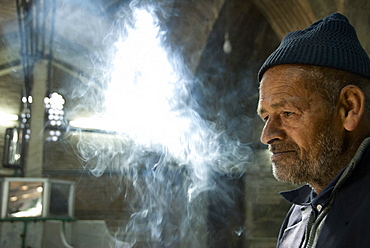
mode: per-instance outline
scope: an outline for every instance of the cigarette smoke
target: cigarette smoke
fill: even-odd
[[[147,1],[128,2],[113,11],[114,18],[101,17],[99,24],[90,23],[91,30],[83,30],[101,38],[104,49],[98,47],[99,39],[95,37],[91,42],[94,51],[90,57],[90,69],[94,72],[86,81],[84,87],[75,87],[71,95],[71,99],[77,99],[67,115],[70,119],[84,112],[95,112],[95,116],[82,116],[93,120],[96,129],[103,130],[104,134],[91,132],[87,135],[82,132],[78,133],[78,152],[85,166],[96,178],[107,172],[122,175],[122,183],[127,187],[117,187],[128,189],[123,200],[132,206],[132,213],[127,223],[117,231],[116,238],[127,242],[127,247],[131,247],[140,242],[147,242],[155,247],[203,247],[207,242],[207,214],[210,196],[217,198],[220,203],[220,207],[231,208],[235,195],[230,188],[217,182],[217,175],[226,175],[230,177],[241,177],[252,160],[250,145],[244,143],[233,130],[243,130],[249,121],[247,117],[233,118],[224,107],[225,103],[232,103],[238,95],[235,91],[227,93],[217,100],[217,106],[207,106],[208,97],[212,97],[213,92],[204,85],[201,78],[196,79],[181,56],[180,49],[170,42],[167,34],[172,30],[166,30],[166,21],[175,13],[172,1]],[[56,26],[59,32],[81,33],[79,25],[70,26],[68,31],[57,20]],[[240,236],[245,227],[237,226],[233,232]],[[87,5],[90,10],[100,11],[98,7]],[[82,98],[90,100],[87,102],[77,102]],[[55,56],[62,56],[63,47],[59,47],[61,52]],[[83,13],[70,12],[77,16]]]

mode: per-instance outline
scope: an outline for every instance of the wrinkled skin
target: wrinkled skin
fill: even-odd
[[[345,131],[341,123],[340,118],[336,112],[330,111],[324,99],[300,76],[302,69],[291,65],[280,65],[269,69],[265,73],[261,81],[260,90],[260,97],[258,107],[258,113],[265,123],[261,136],[261,141],[268,146],[271,153],[271,159],[273,167],[273,174],[279,180],[294,183],[308,183],[318,192],[327,185],[344,166],[337,161],[344,155],[345,138]]]

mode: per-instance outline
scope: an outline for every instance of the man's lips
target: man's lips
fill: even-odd
[[[293,150],[285,150],[283,151],[270,151],[271,153],[271,158],[272,160],[275,159],[285,156],[290,155],[290,154],[296,152]]]

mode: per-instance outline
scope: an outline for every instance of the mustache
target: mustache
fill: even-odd
[[[290,151],[299,151],[299,148],[297,144],[293,142],[278,142],[280,143],[269,144],[268,147],[269,151],[273,153],[279,152]]]

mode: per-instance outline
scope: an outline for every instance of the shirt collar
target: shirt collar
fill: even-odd
[[[292,204],[300,205],[304,206],[305,205],[313,205],[315,208],[317,204],[318,205],[324,206],[328,203],[330,199],[331,193],[339,177],[339,175],[338,175],[335,180],[333,180],[318,196],[309,185],[305,185],[293,190],[278,193],[285,199]]]
[[[311,200],[311,195],[313,192],[312,188],[308,185],[304,185],[296,189],[288,191],[280,192],[279,194],[289,202],[292,204],[303,205],[307,205]]]

